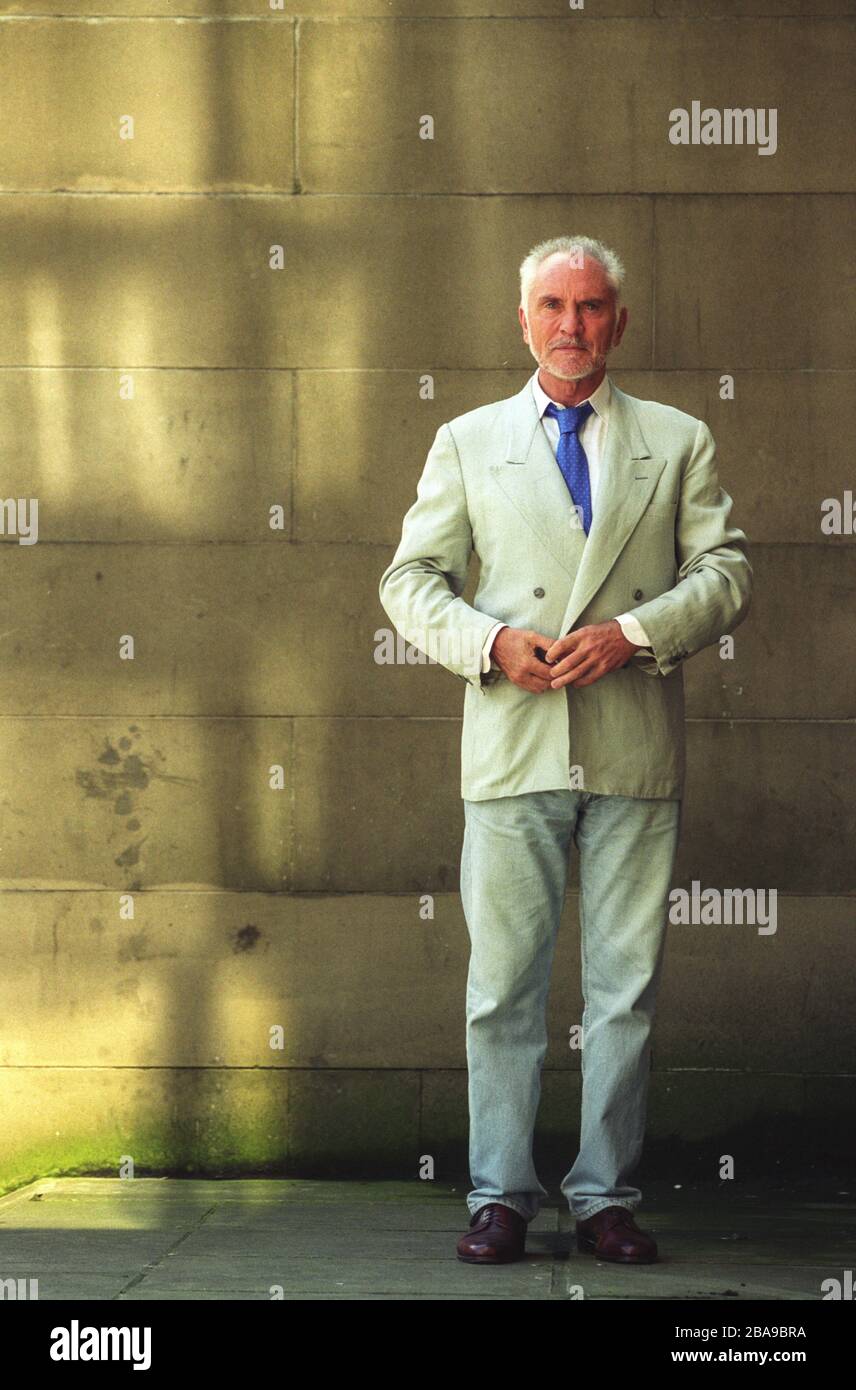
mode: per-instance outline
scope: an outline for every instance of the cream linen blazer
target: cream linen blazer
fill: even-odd
[[[675,408],[629,396],[613,384],[610,416],[592,525],[586,538],[527,383],[515,396],[471,410],[440,426],[431,447],[395,553],[379,582],[380,601],[391,621],[405,639],[466,681],[461,748],[461,796],[472,801],[558,788],[642,798],[682,798],[685,779],[684,661],[739,626],[751,605],[752,575],[745,533],[730,523],[732,499],[719,485],[714,442],[706,424]],[[637,617],[650,637],[653,656],[642,653],[591,685],[532,694],[512,684],[496,666],[482,674],[481,647],[497,621],[555,636],[625,613]],[[473,553],[480,562],[479,582],[472,606],[461,597]]]

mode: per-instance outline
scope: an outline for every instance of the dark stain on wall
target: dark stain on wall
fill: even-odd
[[[259,929],[252,924],[248,924],[237,931],[233,949],[236,954],[254,949],[261,936]]]

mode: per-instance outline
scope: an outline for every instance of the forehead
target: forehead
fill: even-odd
[[[561,297],[578,296],[610,297],[613,293],[607,279],[605,268],[597,261],[588,256],[584,257],[582,269],[574,265],[575,258],[568,253],[560,252],[546,258],[538,268],[532,283],[532,295],[551,293]]]

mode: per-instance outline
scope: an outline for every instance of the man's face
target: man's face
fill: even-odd
[[[574,268],[572,256],[560,251],[547,258],[538,268],[529,293],[527,309],[518,308],[524,338],[540,367],[553,376],[568,381],[580,380],[603,370],[609,350],[620,343],[627,320],[626,308],[616,316],[614,292],[608,283],[604,267],[586,255],[582,268]]]

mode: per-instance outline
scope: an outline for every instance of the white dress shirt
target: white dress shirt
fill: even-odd
[[[601,474],[601,464],[608,425],[611,390],[609,378],[606,374],[603,381],[587,399],[593,410],[580,427],[578,435],[588,461],[593,516],[596,509],[597,491]],[[530,384],[542,424],[547,434],[553,453],[557,454],[560,435],[559,423],[553,416],[543,414],[552,400],[544,391],[538,379],[540,367],[533,374]],[[627,640],[650,651],[650,640],[639,622],[629,614],[620,614],[617,619]],[[506,624],[499,622],[491,629],[482,648],[482,673],[489,671],[491,663],[490,652],[495,636]],[[563,409],[562,403],[555,401],[556,408]]]

